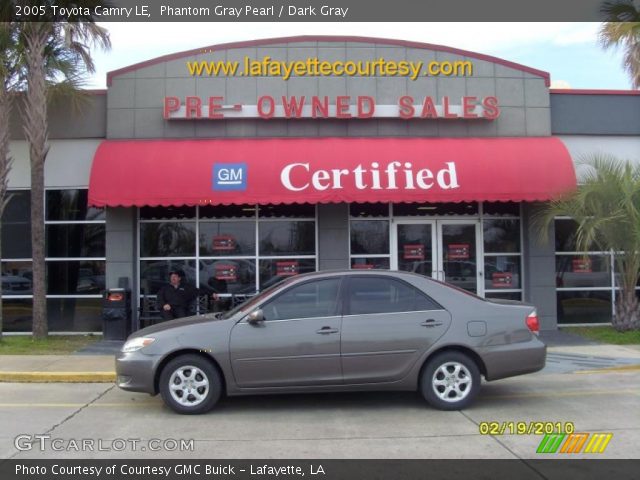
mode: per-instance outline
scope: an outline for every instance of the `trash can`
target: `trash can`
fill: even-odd
[[[131,316],[131,294],[130,290],[122,288],[112,288],[106,290],[103,295],[103,339],[108,340],[125,340],[130,332]]]

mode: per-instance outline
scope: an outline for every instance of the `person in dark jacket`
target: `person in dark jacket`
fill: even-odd
[[[190,307],[192,303],[198,296],[198,289],[190,285],[182,285],[182,278],[185,274],[180,271],[171,271],[169,284],[163,286],[157,293],[157,301],[162,313],[163,319],[167,320],[179,318],[189,315]]]

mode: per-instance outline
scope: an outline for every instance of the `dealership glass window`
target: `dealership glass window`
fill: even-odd
[[[88,189],[46,189],[45,194],[45,217],[46,263],[48,323],[51,331],[100,331],[102,327],[101,310],[101,297],[105,287],[106,247],[105,209],[88,207]]]
[[[3,298],[2,306],[3,324],[3,331],[8,332],[30,332],[32,329],[32,306],[33,302],[31,297],[27,298]]]
[[[387,203],[367,203],[359,204],[353,202],[350,206],[350,219],[349,223],[350,241],[350,265],[352,269],[390,269],[390,229],[391,205]]]
[[[203,291],[218,293],[222,296],[240,294],[253,294],[282,278],[300,273],[316,270],[316,214],[314,205],[241,205],[219,206],[209,205],[194,207],[195,221],[181,220],[169,222],[140,218],[140,294],[155,295],[160,286],[168,281],[169,265],[186,263],[188,281]],[[171,232],[163,241],[160,236],[166,228]],[[165,217],[160,211],[154,213],[154,218]]]
[[[26,190],[9,190],[7,193],[8,202],[2,216],[2,259],[10,259],[23,258],[27,259],[31,257],[31,227],[30,204],[30,191]]]
[[[352,220],[350,224],[351,250],[352,255],[372,254],[376,255],[380,254],[384,255],[388,255],[389,251],[389,220]]]
[[[263,290],[280,281],[288,277],[298,274],[312,272],[316,270],[316,260],[308,258],[307,259],[293,258],[280,258],[276,259],[261,259],[259,263],[259,272],[260,282],[259,289]]]
[[[484,202],[482,206],[483,246],[484,258],[484,284],[485,298],[501,298],[521,300],[523,287],[522,276],[522,269],[520,204],[511,202]]]
[[[31,261],[10,261],[2,260],[1,265],[2,293],[3,297],[11,296],[32,295],[32,267]]]
[[[588,291],[570,290],[557,291],[557,307],[558,323],[562,324],[589,323],[608,323],[611,321],[613,304],[611,290],[590,290]]]
[[[74,260],[51,260],[46,262],[47,288],[47,294],[52,295],[91,295],[100,296],[105,288],[105,268],[106,262],[103,260],[84,260],[80,261]]]
[[[235,256],[251,256],[255,255],[256,244],[255,223],[252,221],[220,221],[210,222],[200,222],[199,236],[200,238],[199,247],[201,256],[220,256],[224,257]]]
[[[187,256],[195,256],[196,222],[159,222],[141,223],[140,228],[140,240],[141,256],[146,257],[164,257]]]
[[[351,203],[349,207],[350,215],[349,227],[350,243],[350,268],[355,269],[390,269],[390,233],[391,205],[387,203]]]
[[[88,189],[79,189],[57,190],[47,190],[45,195],[46,201],[46,219],[52,221],[105,221],[105,210],[101,208],[88,207]]]
[[[577,251],[576,240],[576,233],[577,225],[574,220],[567,218],[557,218],[555,221],[555,247],[556,252],[573,252]],[[593,245],[587,250],[592,251],[598,251],[597,245]]]
[[[51,331],[100,331],[102,328],[102,300],[99,298],[47,298],[47,312],[49,327]]]
[[[576,223],[570,218],[556,218],[555,223],[556,269],[556,288],[558,323],[562,324],[583,323],[608,323],[612,320],[615,298],[614,280],[615,270],[611,253],[599,251],[594,244],[588,252],[577,251],[576,240]]]
[[[196,287],[198,282],[197,280],[198,276],[196,268],[196,261],[187,259],[155,259],[151,260],[140,260],[140,286],[141,294],[146,295],[155,295],[161,287],[167,284],[169,280],[169,272],[174,271],[180,271],[184,273],[182,281],[186,284]]]
[[[198,266],[199,284],[201,290],[210,293],[243,295],[256,293],[256,280],[257,272],[255,259],[224,259],[201,259]]]
[[[506,219],[498,219],[484,218],[483,223],[484,252],[489,253],[520,253],[520,222],[518,218]]]
[[[47,257],[69,257],[73,258],[80,257],[105,257],[106,253],[105,240],[106,242],[105,225],[96,223],[84,223],[62,224],[47,224],[45,228],[46,242],[46,251]]]
[[[314,222],[304,221],[279,221],[265,222],[261,221],[259,224],[259,256],[305,255],[314,255],[315,251],[315,226]]]
[[[357,257],[351,256],[351,269],[390,269],[390,259],[387,257]]]
[[[522,300],[520,292],[497,292],[493,291],[491,292],[485,292],[485,298],[490,299],[500,299],[520,301]]]
[[[88,189],[72,189],[46,189],[45,194],[45,238],[48,320],[50,331],[99,331],[102,327],[100,303],[105,284],[105,210],[88,207]],[[12,196],[2,217],[3,252],[1,265],[2,273],[2,290],[5,316],[5,328],[9,331],[29,331],[31,327],[32,291],[32,275],[30,225],[30,191],[11,191]]]

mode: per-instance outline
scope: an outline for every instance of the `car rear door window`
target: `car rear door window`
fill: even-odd
[[[436,310],[441,308],[437,303],[419,290],[408,284],[394,279],[378,277],[351,277],[348,302],[349,314],[354,315],[382,313],[392,313],[416,311]]]
[[[305,318],[327,317],[336,315],[340,278],[332,278],[323,280],[313,281],[292,287],[262,307],[265,320],[283,320]]]

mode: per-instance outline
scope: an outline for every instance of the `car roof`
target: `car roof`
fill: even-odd
[[[319,277],[336,276],[352,276],[356,275],[360,276],[365,275],[380,276],[407,277],[416,277],[422,279],[432,280],[431,278],[417,273],[404,271],[379,269],[332,269],[328,270],[324,270],[296,275],[297,276],[291,278],[300,279],[307,279]]]

